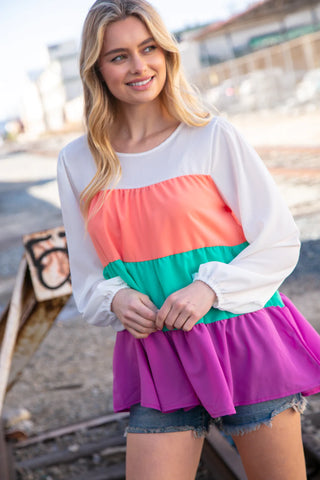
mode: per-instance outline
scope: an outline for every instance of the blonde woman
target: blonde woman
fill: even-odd
[[[97,0],[88,12],[83,31],[80,67],[84,90],[87,133],[64,148],[59,156],[58,177],[62,208],[68,243],[74,296],[80,312],[91,324],[112,326],[117,332],[114,354],[114,411],[131,411],[127,437],[127,480],[187,480],[195,478],[205,433],[213,421],[234,438],[249,480],[302,480],[306,478],[300,427],[300,413],[304,407],[304,396],[320,391],[320,338],[288,300],[276,290],[293,269],[298,259],[299,245],[297,229],[272,180],[255,152],[228,122],[209,114],[183,76],[177,45],[154,9],[145,0]]]

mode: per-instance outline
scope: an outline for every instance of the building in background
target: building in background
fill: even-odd
[[[193,70],[190,78],[200,88],[209,104],[213,104],[222,111],[245,111],[264,108],[273,108],[281,105],[287,108],[300,105],[320,98],[320,0],[264,0],[251,5],[246,11],[232,17],[227,21],[210,25],[196,33],[192,40],[196,43],[202,68]]]
[[[81,122],[83,111],[83,104],[82,85],[79,73],[79,49],[77,43],[74,41],[70,41],[59,44],[48,46],[49,55],[52,61],[58,61],[61,67],[62,82],[64,86],[66,98],[64,113],[65,113],[65,122],[68,124],[77,124]]]
[[[79,73],[78,60],[78,47],[75,41],[62,42],[64,43],[49,46],[48,51],[50,60],[48,66],[42,71],[28,73],[22,97],[22,110],[21,117],[27,133],[38,134],[47,131],[55,131],[64,129],[67,125],[80,125],[82,120],[83,105],[82,86]]]
[[[69,41],[57,44],[48,46],[49,57],[52,62],[57,62],[60,64],[62,81],[65,90],[66,100],[67,102],[78,97],[82,94],[82,86],[79,74],[79,49],[77,43],[74,41]]]
[[[66,101],[65,90],[62,82],[61,71],[61,65],[57,62],[51,62],[44,71],[29,72],[23,88],[22,97],[22,110],[21,115],[23,123],[27,132],[34,134],[39,134],[45,131],[50,131],[59,130],[63,127],[65,122],[64,107]]]
[[[251,53],[263,48],[270,47],[320,30],[320,0],[267,0],[256,2],[241,14],[233,16],[226,21],[210,25],[195,34],[193,38],[197,42],[202,65],[206,66],[219,63]]]

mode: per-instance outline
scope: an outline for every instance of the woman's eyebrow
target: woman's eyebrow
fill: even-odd
[[[108,56],[112,54],[120,53],[121,52],[129,50],[125,48],[117,48],[112,50],[111,50],[105,53],[103,56]],[[140,47],[150,42],[150,41],[154,41],[153,37],[149,37],[139,44],[138,47]]]

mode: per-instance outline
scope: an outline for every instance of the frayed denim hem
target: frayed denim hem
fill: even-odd
[[[277,415],[286,410],[291,408],[297,412],[303,414],[307,406],[307,402],[306,398],[300,395],[291,401],[278,408],[274,409],[266,419],[261,420],[257,422],[248,423],[243,425],[224,425],[222,417],[215,419],[216,426],[225,434],[231,436],[242,436],[250,432],[259,430],[262,425],[265,425],[272,429],[272,419]]]
[[[209,431],[211,424],[215,424],[223,433],[229,436],[236,435],[242,435],[259,429],[261,425],[272,426],[272,418],[276,415],[287,409],[292,408],[301,413],[305,410],[307,401],[300,393],[281,398],[250,405],[242,405],[235,407],[237,413],[216,418],[212,418],[203,406],[198,406],[186,411],[182,409],[172,412],[166,413],[147,407],[143,407],[138,404],[132,406],[130,410],[130,417],[129,424],[125,432],[125,436],[129,433],[145,434],[146,433],[167,433],[183,431],[192,431],[195,438],[204,438]]]
[[[242,436],[248,433],[259,430],[262,425],[265,425],[271,428],[272,426],[272,419],[252,423],[241,426],[231,426],[221,425],[218,420],[217,425],[218,429],[226,435],[229,436]]]

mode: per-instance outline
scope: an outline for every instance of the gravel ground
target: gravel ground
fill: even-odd
[[[15,385],[6,397],[6,409],[26,408],[31,416],[29,421],[20,426],[33,434],[70,424],[78,421],[112,412],[112,354],[114,335],[111,329],[90,326],[80,320],[71,302],[68,309],[58,319]],[[0,244],[0,307],[4,307],[10,296],[18,264],[22,255],[21,234],[61,225],[61,218],[55,180],[56,154],[63,144],[79,133],[62,135],[11,146],[0,152],[0,218],[2,229]],[[319,296],[320,274],[320,213],[319,209],[320,191],[319,173],[320,169],[319,155],[320,149],[298,148],[294,150],[291,143],[287,149],[287,136],[283,137],[279,136],[270,143],[257,142],[256,146],[266,164],[271,171],[293,213],[301,232],[302,244],[300,261],[295,271],[283,285],[281,290],[290,297],[315,328],[320,332],[320,305]],[[107,461],[100,455],[93,455],[86,460],[82,459],[69,466],[55,466],[44,471],[24,472],[20,478],[26,480],[72,479],[87,469],[101,468]],[[33,456],[63,448],[99,440],[106,430],[102,428],[83,432],[16,453],[16,462],[25,456]],[[253,139],[255,130],[259,129],[257,138],[263,138],[261,131],[265,126],[260,122],[237,116],[234,123],[244,126],[246,136]],[[320,412],[320,396],[313,396],[307,412]],[[315,125],[312,117],[309,125]],[[204,474],[199,470],[199,479]],[[265,128],[269,125],[269,116]]]

